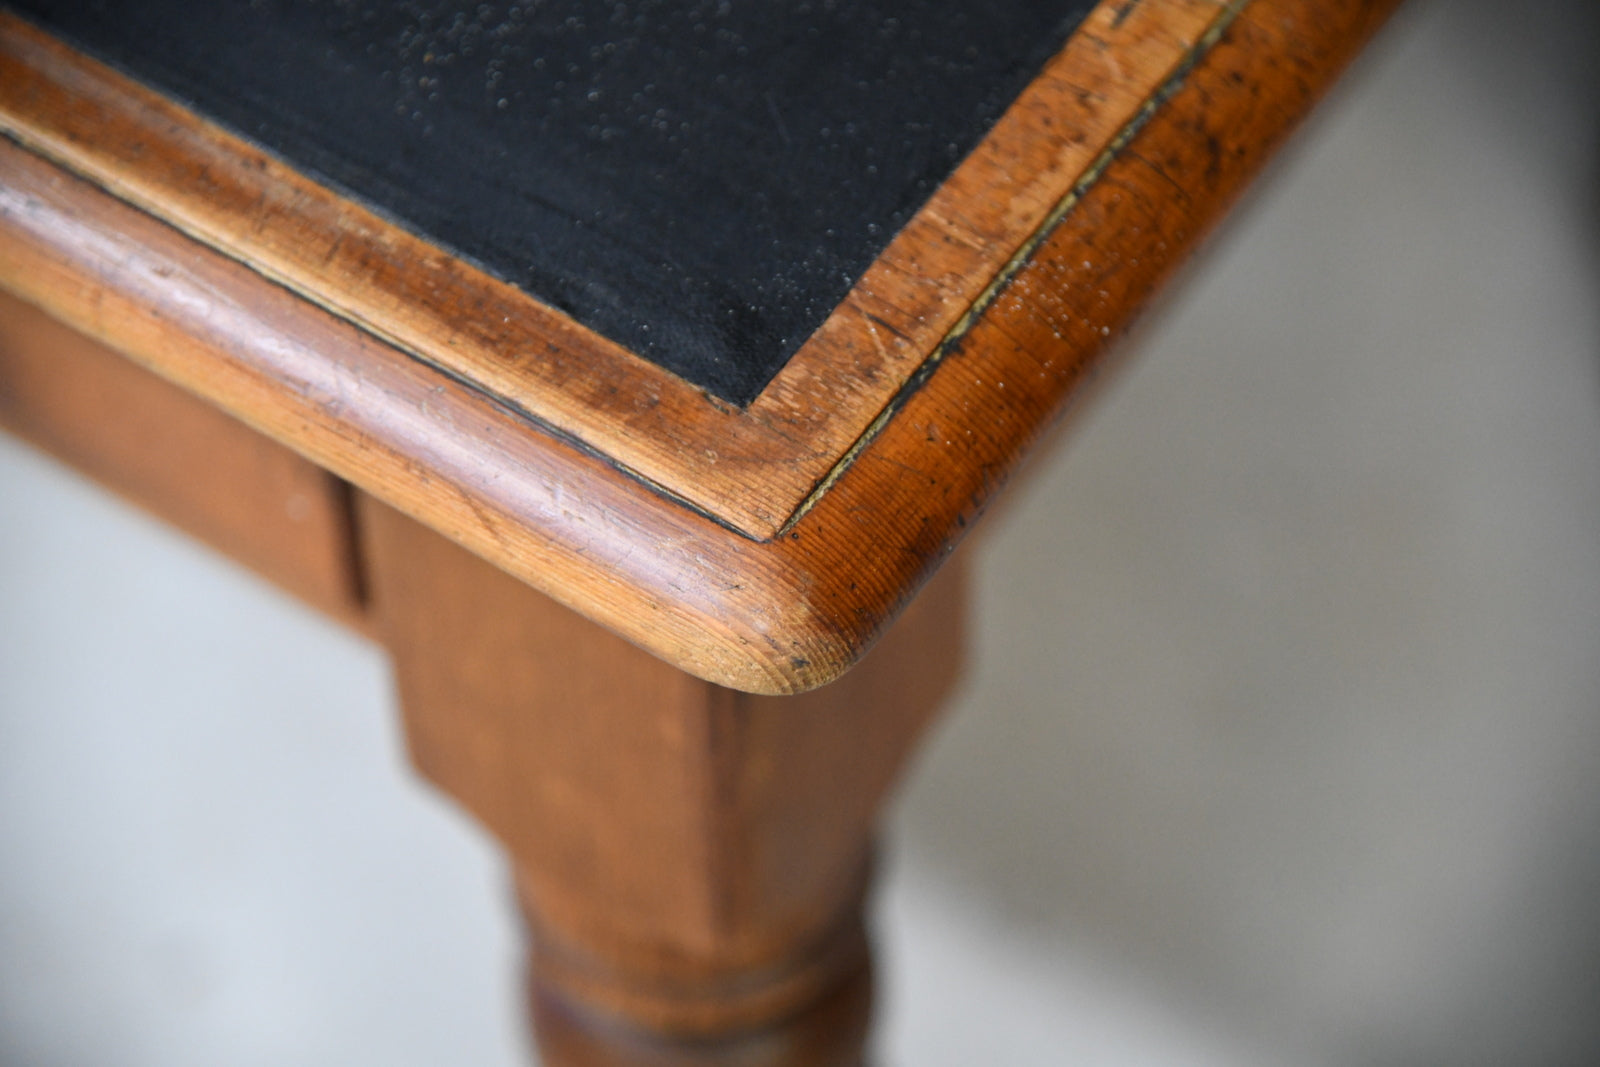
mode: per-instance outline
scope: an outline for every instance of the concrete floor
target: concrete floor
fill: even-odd
[[[893,812],[878,922],[886,965],[879,1061],[886,1065],[1580,1065],[1600,1062],[1600,189],[1600,19],[1585,0],[1526,5],[1425,0],[1406,10],[1161,311],[1133,340],[1139,354],[997,516],[982,544],[970,679]],[[504,1065],[527,1062],[516,987],[519,949],[501,862],[468,821],[406,776],[380,654],[15,443],[0,443],[0,1065]]]

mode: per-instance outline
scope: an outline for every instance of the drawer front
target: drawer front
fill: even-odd
[[[242,563],[340,621],[365,629],[348,486],[341,480],[192,395],[6,293],[0,291],[0,426],[73,466],[100,483]]]

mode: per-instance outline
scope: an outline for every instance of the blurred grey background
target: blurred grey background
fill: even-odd
[[[885,976],[882,1065],[1589,1065],[1600,1061],[1600,17],[1593,2],[1419,1],[1401,14],[1131,344],[1136,356],[1018,488],[979,544],[976,622],[968,681],[893,812],[878,920]],[[0,442],[0,1065],[485,1065],[524,1063],[518,984],[520,950],[501,861],[469,822],[405,773],[381,654],[11,440]]]

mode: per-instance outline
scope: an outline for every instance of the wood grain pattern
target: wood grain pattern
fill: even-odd
[[[1227,206],[1394,5],[1394,0],[1253,0],[1065,209],[984,310],[891,398],[884,415],[832,471],[798,520],[769,541],[755,541],[644,487],[605,458],[550,434],[480,391],[262,280],[252,271],[13,146],[0,145],[0,283],[150,365],[611,630],[698,675],[741,690],[787,693],[826,682],[856,662],[981,513],[1020,458],[1099,364],[1109,343]]]
[[[35,308],[0,291],[0,426],[73,466],[129,500],[233,558],[344,624],[364,631],[366,625],[350,525],[348,487],[327,472],[220,411],[62,325]]]
[[[832,315],[747,410],[722,402],[301,175],[260,150],[0,11],[0,130],[414,355],[465,379],[510,406],[598,450],[626,469],[755,538],[773,536],[1018,252],[1229,9],[1219,0],[1106,0],[889,247]]]
[[[868,990],[861,907],[878,810],[909,750],[955,678],[960,660],[964,589],[961,567],[949,567],[859,669],[835,684],[797,697],[753,697],[694,679],[580,618],[405,516],[364,496],[360,513],[381,636],[393,654],[409,747],[418,769],[482,820],[505,843],[512,857],[533,937],[534,993],[547,1063],[628,1063],[853,1064],[859,1061]]]

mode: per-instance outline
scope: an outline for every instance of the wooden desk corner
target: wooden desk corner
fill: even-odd
[[[551,163],[555,191],[517,187],[527,224],[474,230],[478,172],[462,162],[471,203],[456,216],[429,202],[431,155],[408,187],[362,160],[331,161],[274,111],[258,127],[271,147],[245,135],[225,93],[220,120],[195,110],[209,90],[169,57],[149,61],[184,91],[153,85],[116,41],[66,45],[43,3],[0,14],[0,357],[0,422],[380,641],[393,657],[413,762],[497,835],[512,854],[534,950],[531,1000],[549,1063],[857,1063],[869,1020],[870,958],[861,918],[875,822],[884,794],[957,672],[964,591],[957,547],[1031,446],[1103,366],[1112,344],[1394,6],[1357,0],[1107,0],[1050,22],[1063,34],[1015,88],[1006,62],[964,107],[981,118],[949,134],[893,111],[885,129],[927,132],[937,181],[911,168],[906,191],[858,192],[855,172],[819,169],[819,197],[859,232],[804,210],[774,153],[855,152],[890,171],[922,144],[806,119],[808,102],[772,91],[707,114],[737,130],[773,118],[756,151],[685,171],[684,190],[729,189],[732,236],[680,227],[657,155],[695,131],[674,98],[615,112],[638,119],[643,155],[607,164],[608,118],[571,158],[643,193],[619,207]],[[462,67],[534,72],[559,41],[506,20],[448,54]],[[429,93],[454,76],[432,44],[402,76],[400,128],[430,144]],[[520,105],[493,75],[463,105],[490,134]],[[711,47],[663,14],[660,28],[616,30],[620,53],[686,33],[683,56]],[[522,120],[546,130],[615,92],[611,81]],[[975,47],[939,53],[950,83],[991,77]],[[617,297],[664,234],[673,242],[664,273]],[[781,46],[786,93],[815,73]],[[749,22],[717,39],[760,52],[760,26]],[[1006,37],[1040,48],[1021,4]],[[474,24],[465,13],[454,29],[421,27],[459,45]],[[757,236],[783,254],[770,276],[761,271]],[[597,59],[594,78],[629,79]],[[933,6],[966,27],[959,3]]]

